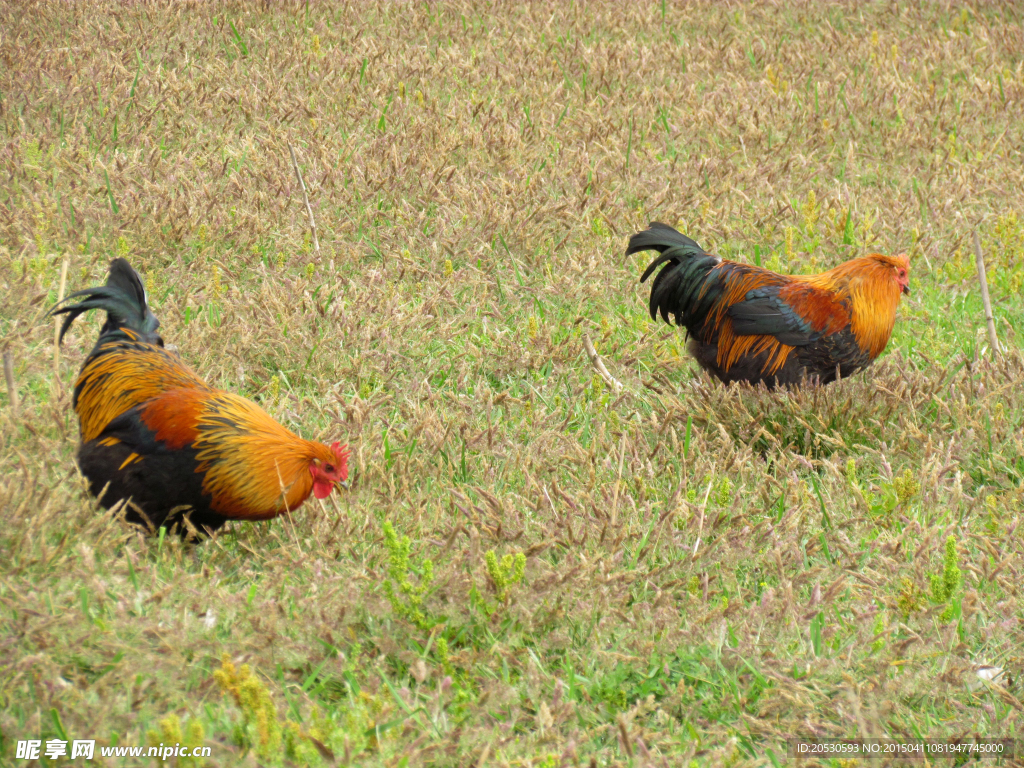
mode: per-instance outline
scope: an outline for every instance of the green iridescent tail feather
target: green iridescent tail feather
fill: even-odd
[[[71,325],[78,316],[93,309],[105,310],[108,318],[101,331],[101,337],[124,327],[131,329],[145,338],[157,338],[156,333],[160,323],[148,306],[146,293],[141,278],[124,258],[112,260],[106,285],[85,289],[72,293],[50,311],[50,315],[65,315],[59,334],[60,343]],[[73,304],[59,305],[79,297],[86,297],[82,301]]]

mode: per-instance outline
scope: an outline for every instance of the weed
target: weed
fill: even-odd
[[[920,492],[920,482],[916,479],[912,470],[907,467],[902,475],[894,478],[892,484],[900,504],[905,505]]]
[[[910,615],[923,609],[924,601],[925,597],[923,591],[913,582],[908,578],[904,577],[901,582],[901,589],[897,601],[897,606],[905,621],[910,617]]]
[[[247,749],[254,749],[261,758],[267,760],[278,757],[282,749],[284,725],[278,717],[277,709],[265,684],[253,673],[247,664],[236,668],[228,656],[223,656],[219,670],[214,671],[214,678],[224,693],[230,695],[241,711],[243,718],[235,734],[239,744]]]
[[[934,574],[930,575],[932,598],[935,603],[947,605],[940,618],[944,621],[950,621],[954,615],[955,607],[950,601],[961,586],[962,575],[958,565],[958,558],[956,537],[951,535],[946,539],[942,570],[941,574]]]
[[[494,586],[495,592],[500,602],[507,602],[512,586],[520,582],[524,575],[526,559],[524,553],[506,554],[499,561],[493,549],[485,552],[485,561],[487,572]]]
[[[411,540],[408,536],[398,537],[389,521],[385,521],[383,527],[384,541],[388,556],[388,580],[384,582],[384,589],[392,608],[397,615],[411,622],[422,629],[427,630],[433,626],[433,622],[425,615],[422,609],[423,600],[430,588],[433,577],[433,563],[428,559],[422,560],[417,568],[413,569],[410,563]],[[414,574],[417,578],[417,584],[410,580]]]
[[[159,721],[159,731],[152,730],[147,733],[147,742],[150,747],[178,745],[190,748],[204,746],[205,738],[204,731],[201,721],[196,718],[190,718],[187,724],[183,729],[180,717],[175,714],[170,714]],[[205,764],[205,759],[200,757],[182,757],[178,756],[177,761],[178,768],[199,768]]]

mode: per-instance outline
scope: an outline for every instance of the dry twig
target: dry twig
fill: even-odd
[[[701,504],[700,511],[700,516],[697,536],[695,541],[691,560],[696,558],[702,535],[707,505],[713,483],[714,477],[712,474],[704,499]]]
[[[976,258],[976,263],[989,338],[993,355],[998,355],[999,347],[995,327],[987,281],[985,265],[977,229],[973,234],[973,241]]]
[[[60,355],[60,330],[62,319],[59,317],[54,317],[55,326],[54,337],[54,356],[53,361],[55,374],[57,373]],[[65,292],[67,274],[69,266],[69,257],[65,256],[61,268],[57,301],[58,304],[63,301]]]
[[[621,392],[624,388],[623,384],[613,377],[607,369],[603,361],[597,352],[588,334],[584,334],[583,339],[583,343],[585,351],[593,367],[605,382],[616,392]]]
[[[314,249],[317,255],[320,256],[320,249],[317,232],[316,224],[308,196],[307,188],[301,174],[293,147],[289,143],[289,149],[294,170],[302,191],[305,205],[310,223],[311,230]]]
[[[9,351],[3,352],[3,366],[6,383],[12,414],[17,415],[19,407],[19,402],[14,378],[13,365],[13,358]]]

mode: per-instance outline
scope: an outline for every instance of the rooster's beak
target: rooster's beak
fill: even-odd
[[[903,285],[902,290],[903,294],[908,295],[909,297],[910,293],[909,285]]]
[[[344,481],[338,481],[338,483],[337,484],[346,490],[350,490],[349,489],[350,486],[348,481]]]

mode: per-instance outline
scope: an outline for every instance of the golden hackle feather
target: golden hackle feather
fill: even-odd
[[[159,346],[140,341],[138,334],[126,327],[119,331],[130,339],[112,339],[98,347],[90,361],[83,367],[76,384],[76,410],[79,416],[82,442],[97,438],[112,420],[121,414],[173,388],[186,388],[210,391],[209,387],[173,353]]]
[[[736,335],[733,330],[731,319],[726,318],[719,327],[717,363],[723,370],[729,370],[736,362],[748,356],[755,356],[765,352],[769,353],[762,372],[769,374],[777,373],[795,347],[781,343],[771,335]]]
[[[296,508],[311,494],[314,479],[309,470],[311,461],[318,460],[325,464],[336,463],[337,457],[329,446],[301,438],[277,422],[255,403],[232,393],[219,391],[205,400],[206,407],[198,422],[198,436],[194,442],[201,471],[204,475],[203,490],[213,497],[212,509],[228,517],[239,519],[267,519]],[[250,510],[262,508],[262,513],[255,517]]]
[[[858,345],[874,359],[884,350],[891,336],[895,323],[895,317],[902,291],[894,279],[894,270],[909,269],[909,257],[905,255],[892,256],[872,254],[849,261],[818,277],[829,278],[832,284],[849,296],[852,309],[851,329]]]
[[[769,352],[765,368],[770,372],[774,372],[784,363],[792,347],[782,344],[771,335],[738,335],[733,332],[732,321],[725,314],[729,307],[743,300],[750,291],[772,285],[784,285],[785,278],[766,270],[746,270],[730,274],[724,285],[723,294],[709,317],[710,327],[717,327],[719,332],[717,364],[724,370],[728,370],[737,361],[746,356]],[[712,270],[700,294],[701,299],[714,282],[711,278],[714,272],[726,270],[732,262],[724,261]]]

